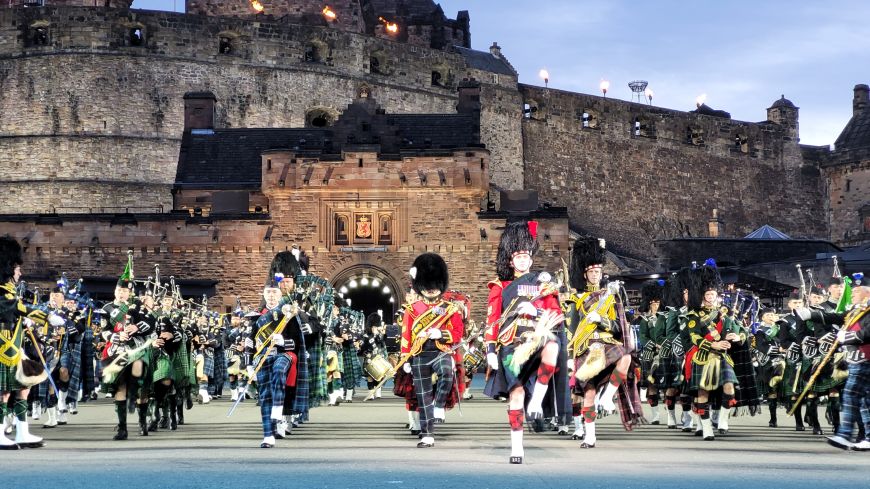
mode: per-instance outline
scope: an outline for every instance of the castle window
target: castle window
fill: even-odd
[[[382,51],[377,51],[370,54],[369,61],[369,72],[373,74],[390,75],[391,71],[388,65],[388,59],[386,53]]]
[[[305,47],[303,55],[303,61],[309,63],[328,63],[332,60],[328,56],[328,46],[324,43],[317,40],[309,42]]]
[[[747,135],[741,133],[735,134],[734,144],[736,149],[743,153],[749,153],[749,140]]]
[[[597,112],[591,109],[583,109],[578,115],[581,122],[583,128],[595,129],[598,128],[599,122],[599,116]]]
[[[48,27],[44,26],[38,26],[33,29],[31,40],[31,44],[35,46],[47,46],[49,43],[49,36]]]
[[[692,125],[687,127],[687,131],[686,140],[687,144],[698,146],[704,145],[704,130],[697,126]]]
[[[349,221],[348,216],[341,214],[336,214],[334,219],[335,231],[335,245],[349,245],[349,233],[348,235]]]
[[[633,127],[632,134],[637,137],[654,137],[654,126],[652,122],[648,119],[644,117],[635,117]]]
[[[139,47],[145,45],[144,30],[140,27],[135,27],[129,30],[129,46]]]
[[[379,225],[378,244],[387,245],[392,244],[392,219],[390,215],[379,215]]]
[[[444,86],[442,82],[442,74],[438,71],[432,71],[431,76],[431,85],[434,86],[442,87]]]
[[[306,127],[324,128],[333,124],[335,120],[335,114],[326,109],[317,108],[309,110],[306,114]]]
[[[231,37],[227,36],[221,36],[219,40],[219,54],[225,55],[229,55],[235,53],[235,39]]]

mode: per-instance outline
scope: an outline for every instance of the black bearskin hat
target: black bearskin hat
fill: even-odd
[[[448,270],[447,266],[444,260],[440,255],[433,253],[423,253],[414,260],[410,273],[412,280],[412,288],[418,293],[422,293],[423,290],[438,290],[442,292],[447,290],[449,281]]]
[[[702,307],[705,293],[710,290],[714,290],[718,292],[721,290],[721,279],[715,264],[709,265],[705,264],[692,270],[690,275],[689,300],[688,306],[690,310],[698,310]]]
[[[571,286],[580,292],[586,288],[586,282],[585,273],[588,267],[596,265],[603,265],[606,261],[606,254],[603,240],[595,237],[586,235],[578,238],[575,242],[572,251],[572,255],[569,274]]]
[[[5,283],[13,279],[16,266],[23,264],[22,250],[20,244],[13,238],[7,235],[0,238],[0,282]]]
[[[506,281],[512,281],[515,277],[513,267],[511,263],[514,254],[523,251],[528,251],[533,258],[538,248],[538,244],[536,240],[538,223],[535,221],[519,221],[507,224],[505,229],[501,236],[498,248],[496,260],[496,272],[499,280]]]
[[[691,289],[692,279],[691,280],[692,270],[688,268],[682,268],[671,275],[667,282],[667,291],[666,295],[665,305],[676,308],[680,308],[687,305],[684,296],[684,290]]]
[[[281,251],[275,255],[270,266],[269,275],[269,281],[278,273],[283,274],[284,277],[296,279],[294,278],[301,274],[301,268],[299,263],[291,251]]]
[[[818,285],[813,285],[810,289],[809,293],[821,296],[825,296],[827,295],[825,290],[822,286]]]
[[[382,317],[376,312],[369,314],[366,318],[366,332],[370,334],[374,327],[380,327],[383,321]]]
[[[787,298],[788,301],[795,300],[802,300],[802,298],[800,290],[795,288],[796,289],[792,289]]]
[[[664,288],[660,281],[649,281],[644,283],[641,289],[641,311],[646,312],[650,310],[650,302],[659,302],[661,305]]]

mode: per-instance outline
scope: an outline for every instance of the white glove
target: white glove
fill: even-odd
[[[255,369],[253,365],[248,365],[246,368],[246,370],[248,378],[253,378],[254,372]]]
[[[805,321],[809,320],[811,317],[811,310],[808,308],[804,307],[800,307],[800,308],[795,309],[795,314],[801,319]]]
[[[303,334],[312,334],[313,331],[311,326],[307,323],[306,323],[302,325],[300,329]]]
[[[436,340],[442,338],[442,333],[440,329],[433,328],[429,330],[428,337],[431,339]]]
[[[573,359],[572,358],[568,358],[566,364],[567,362],[567,369],[569,372],[573,372],[575,369],[575,363]]]
[[[57,327],[62,326],[65,324],[65,320],[61,317],[58,315],[52,313],[48,315],[48,320],[51,325]]]
[[[837,341],[841,343],[845,341],[847,332],[845,329],[841,329],[841,330],[837,332],[836,337]]]
[[[290,304],[286,304],[282,306],[281,311],[284,316],[291,316],[291,306]]]
[[[586,315],[586,317],[589,323],[600,323],[602,319],[600,315],[597,311],[592,311]]]
[[[410,374],[411,372],[411,366],[410,364],[406,362],[402,367],[404,372]]]
[[[252,339],[250,338],[245,338],[244,341],[244,347],[253,349],[254,347],[254,343]]]
[[[25,327],[32,327],[34,323],[33,322],[30,318],[25,317],[23,320]]]
[[[531,317],[537,317],[537,310],[531,302],[525,302],[520,304],[517,308],[517,315],[523,315]]]
[[[494,371],[499,369],[499,364],[498,357],[496,353],[487,353],[486,360],[487,360],[487,364],[491,370],[495,370]]]
[[[284,346],[284,339],[282,335],[274,334],[272,337],[272,344],[276,346],[280,347]]]

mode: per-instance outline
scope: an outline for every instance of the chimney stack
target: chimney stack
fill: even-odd
[[[854,87],[853,110],[853,116],[856,116],[870,105],[870,87],[866,84],[859,84]]]
[[[215,117],[216,97],[212,92],[208,91],[202,92],[189,92],[184,95],[184,132],[197,129],[215,129]]]

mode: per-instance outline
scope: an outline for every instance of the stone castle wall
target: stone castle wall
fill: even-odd
[[[639,257],[654,257],[654,240],[685,236],[708,236],[707,223],[716,208],[726,225],[723,237],[742,237],[763,224],[771,225],[794,237],[823,237],[828,235],[824,211],[824,190],[818,166],[804,163],[795,133],[771,122],[755,124],[597,97],[535,87],[520,86],[531,116],[523,120],[524,170],[526,188],[539,190],[542,200],[568,207],[572,228],[604,237],[620,252]]]
[[[58,156],[61,140],[76,141],[75,167],[53,177],[36,171],[29,178],[36,200],[0,204],[0,213],[43,212],[69,203],[52,195],[71,196],[74,200],[88,201],[93,194],[80,192],[82,180],[102,179],[107,172],[127,176],[125,182],[142,186],[141,206],[165,206],[172,196],[155,191],[156,187],[173,183],[183,121],[183,93],[210,89],[218,98],[217,124],[221,127],[303,127],[308,111],[321,108],[337,116],[365,84],[388,113],[454,113],[457,103],[456,85],[462,78],[474,76],[482,81],[482,98],[505,101],[505,108],[485,109],[484,143],[493,148],[492,180],[506,187],[521,184],[520,109],[515,77],[472,70],[460,54],[341,31],[336,28],[287,24],[274,19],[251,20],[120,9],[57,7],[0,9],[0,143],[0,167],[17,167],[23,154],[31,155],[28,160],[53,162],[55,167],[68,165]],[[370,73],[369,61],[372,54],[382,58],[381,73]],[[132,45],[131,32],[139,28],[145,40],[142,46]],[[320,61],[304,62],[306,49],[315,46]],[[432,86],[431,72],[442,72],[445,86]],[[219,54],[221,38],[231,40],[231,53]],[[17,178],[0,178],[0,188],[9,188]],[[37,27],[48,37],[43,45],[34,37]]]

